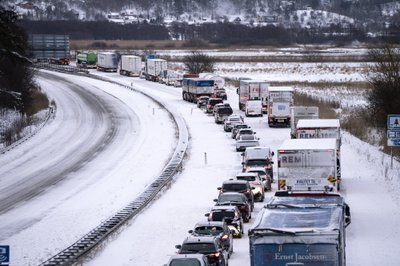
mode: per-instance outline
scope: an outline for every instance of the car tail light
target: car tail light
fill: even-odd
[[[240,210],[246,211],[245,210],[247,209],[246,206],[240,206]]]
[[[228,240],[228,235],[224,234],[221,238],[221,241],[224,241]]]
[[[209,256],[212,257],[219,257],[220,256],[220,252],[216,252],[214,253],[210,253]]]
[[[272,165],[268,165],[264,167],[266,168],[264,169],[272,169]]]

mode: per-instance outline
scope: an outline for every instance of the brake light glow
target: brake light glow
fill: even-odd
[[[272,165],[268,165],[264,167],[266,168],[264,169],[272,169]]]
[[[246,210],[246,206],[240,206],[240,210]]]
[[[224,234],[221,238],[222,241],[224,241],[228,240],[228,235]]]
[[[212,257],[219,257],[220,255],[220,253],[218,252],[214,253],[210,253],[209,256]]]

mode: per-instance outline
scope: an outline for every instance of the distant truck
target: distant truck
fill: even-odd
[[[278,190],[301,191],[338,191],[340,187],[341,178],[337,171],[340,160],[337,150],[336,139],[286,139],[277,151],[278,169]]]
[[[96,68],[97,60],[97,56],[96,52],[90,51],[78,51],[76,55],[76,63],[77,67],[82,68],[87,68],[92,69]]]
[[[118,63],[117,54],[112,52],[99,52],[97,55],[97,69],[98,71],[111,72],[117,72],[118,67]]]
[[[225,79],[222,77],[218,75],[211,73],[201,73],[200,72],[199,77],[205,79],[209,79],[214,80],[214,85],[216,89],[223,89],[225,86]]]
[[[29,34],[28,42],[33,60],[39,62],[47,62],[53,64],[65,65],[69,65],[70,61],[70,47],[69,35],[40,34]]]
[[[269,84],[267,81],[261,80],[241,79],[239,85],[238,91],[239,97],[239,109],[246,112],[246,105],[247,101],[257,100],[261,102],[261,108],[263,113],[267,113],[268,91]]]
[[[150,81],[159,82],[161,78],[162,72],[168,69],[168,63],[167,61],[163,59],[153,58],[148,58],[146,62],[145,73],[145,79]]]
[[[140,57],[139,56],[131,55],[121,55],[120,66],[120,75],[131,76],[139,76],[141,72],[142,68],[142,61]]]
[[[319,117],[319,108],[315,106],[294,106],[290,108],[291,117],[290,121],[291,127],[291,138],[297,138],[296,129],[297,124],[300,119],[318,119]]]
[[[211,97],[213,95],[214,91],[214,80],[205,79],[199,78],[184,78],[182,81],[182,98],[186,101],[197,103],[197,99],[201,96],[207,96]]]
[[[291,195],[285,196],[281,193],[277,194],[263,208],[248,232],[249,238],[250,262],[250,266],[300,266],[311,265],[342,266],[346,265],[346,227],[351,223],[350,209],[342,197],[338,194],[331,194],[327,195],[321,194],[308,194]]]
[[[293,99],[294,89],[291,87],[279,87],[281,86],[274,87],[270,86],[268,89],[268,123],[270,127],[283,126],[289,127],[291,118],[290,109],[293,105]]]

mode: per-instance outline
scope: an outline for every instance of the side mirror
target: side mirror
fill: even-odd
[[[177,249],[181,249],[182,246],[180,245],[175,245],[176,250]]]
[[[274,164],[274,162],[272,161],[270,161],[270,164]]]
[[[350,226],[351,221],[351,217],[349,216],[345,216],[345,226],[346,228],[349,224]]]
[[[213,199],[214,202],[218,202],[218,199]]]
[[[206,213],[205,216],[205,217],[209,217],[210,213]]]
[[[193,230],[189,230],[188,233],[191,234],[193,233]]]
[[[255,130],[253,133],[254,134],[256,134]]]
[[[241,152],[241,156],[244,156],[245,155],[244,151],[242,154]]]
[[[272,156],[276,155],[275,154],[272,150],[271,155]]]
[[[240,163],[244,166],[245,164],[245,162]]]
[[[222,187],[217,187],[217,190],[222,190]]]

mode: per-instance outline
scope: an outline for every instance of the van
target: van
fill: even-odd
[[[274,152],[268,147],[264,147],[259,146],[255,147],[250,147],[246,149],[244,153],[242,153],[242,161],[243,171],[245,171],[251,168],[258,167],[263,167],[268,175],[270,176],[272,182],[273,180],[273,170],[272,163],[273,165],[272,157],[274,156]]]
[[[260,100],[250,100],[246,102],[245,107],[245,113],[246,117],[251,116],[263,116],[262,107],[262,101]]]

